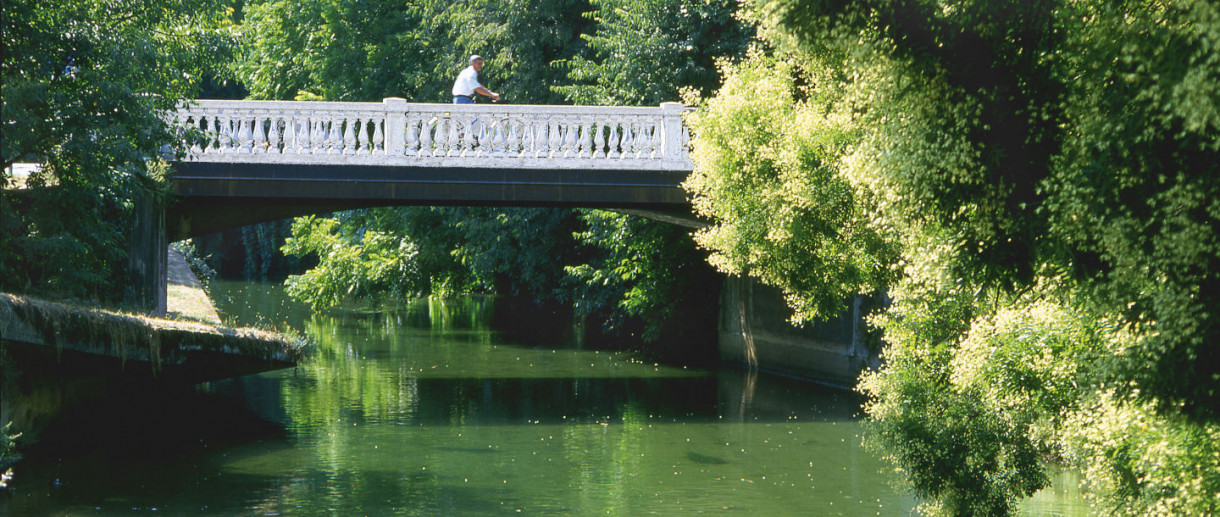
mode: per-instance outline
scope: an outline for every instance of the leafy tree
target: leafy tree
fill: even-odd
[[[578,242],[594,250],[584,262],[565,267],[572,286],[571,300],[578,316],[588,320],[602,322],[602,331],[613,336],[635,336],[646,342],[679,350],[653,350],[662,353],[681,351],[681,347],[695,345],[682,340],[705,338],[715,329],[709,328],[707,315],[716,311],[719,284],[706,266],[703,253],[692,245],[686,228],[602,210],[585,210],[580,213],[584,228],[576,235]],[[684,320],[695,322],[684,326]]]
[[[439,16],[454,42],[448,57],[437,62],[433,72],[442,77],[453,78],[470,54],[480,54],[488,65],[480,75],[481,80],[506,96],[503,101],[517,104],[560,104],[564,99],[555,89],[567,83],[566,78],[555,70],[552,63],[568,60],[585,49],[585,43],[581,36],[592,29],[592,22],[581,15],[590,8],[587,0],[476,0],[448,4]],[[444,88],[444,100],[448,100],[449,88]]]
[[[698,1],[682,0],[591,0],[596,10],[588,14],[596,23],[594,32],[583,36],[588,43],[588,51],[558,65],[569,67],[568,77],[576,83],[555,88],[577,104],[606,105],[656,105],[662,102],[677,100],[679,88],[691,87],[707,94],[719,84],[715,63],[716,59],[742,56],[753,38],[751,27],[734,16],[738,4],[725,0]]]
[[[253,97],[267,99],[293,99],[304,91],[328,100],[378,101],[386,97],[403,97],[415,100],[443,98],[435,92],[449,92],[444,78],[433,75],[432,64],[441,60],[450,40],[446,32],[433,30],[432,20],[435,10],[431,2],[350,2],[335,0],[305,3],[273,0],[251,3],[246,6],[243,30],[246,48],[236,70]]]
[[[0,26],[0,74],[3,80],[3,137],[0,149],[3,163],[5,192],[0,218],[0,289],[39,292],[43,294],[117,298],[122,289],[126,221],[133,197],[156,194],[160,174],[145,162],[179,139],[161,116],[183,99],[193,97],[200,78],[221,68],[230,54],[232,39],[225,2],[216,0],[111,2],[84,0],[53,0],[49,2],[6,1]],[[42,170],[30,177],[21,191],[11,190],[10,164],[22,161],[42,164]]]
[[[237,68],[255,98],[292,99],[304,91],[327,100],[374,101],[393,96],[421,102],[449,102],[452,82],[470,54],[482,54],[488,66],[480,80],[510,93],[515,103],[551,103],[560,100],[550,89],[561,77],[551,70],[551,62],[569,58],[584,46],[579,37],[589,23],[578,15],[588,7],[584,0],[546,1],[520,0],[441,3],[423,0],[408,2],[376,1],[368,2],[324,1],[305,4],[274,0],[250,3],[243,31],[249,46]]]
[[[688,119],[697,137],[692,157],[697,167],[683,186],[691,193],[696,211],[716,223],[695,235],[700,245],[713,251],[709,261],[724,273],[749,275],[782,289],[794,311],[794,320],[829,319],[841,313],[852,295],[868,293],[889,282],[895,251],[869,224],[868,215],[873,208],[867,190],[855,190],[838,169],[841,158],[859,138],[858,121],[842,106],[832,82],[806,78],[817,83],[805,92],[809,100],[796,102],[795,68],[759,54],[746,62],[725,68],[727,80],[716,96]]]
[[[349,211],[330,218],[298,217],[283,251],[292,256],[318,255],[319,265],[305,274],[289,277],[290,294],[319,307],[333,306],[347,299],[415,296],[426,294],[493,292],[548,303],[557,298],[563,276],[562,265],[576,252],[569,244],[575,221],[570,211],[524,208],[493,211],[480,208],[442,207],[402,207]]]
[[[772,0],[757,3],[764,34],[798,69],[729,68],[748,83],[734,89],[733,78],[700,118],[712,126],[694,134],[696,156],[753,156],[749,163],[779,164],[741,170],[700,161],[695,195],[719,195],[709,203],[723,238],[703,240],[728,261],[786,288],[795,307],[813,306],[831,290],[798,288],[869,255],[884,262],[886,254],[829,253],[835,243],[769,226],[773,215],[807,210],[800,201],[844,180],[856,198],[842,205],[867,216],[867,227],[899,247],[894,277],[867,277],[889,291],[893,304],[873,319],[884,333],[886,366],[863,379],[875,442],[902,469],[930,513],[998,514],[1046,483],[1035,458],[1066,460],[1082,469],[1101,506],[1123,514],[1211,514],[1220,510],[1220,457],[1215,454],[1218,373],[1215,353],[1220,192],[1213,173],[1220,149],[1220,57],[1212,42],[1220,30],[1217,6],[1207,2],[827,2],[816,0]],[[838,176],[763,200],[733,198],[732,185],[763,193],[750,174],[786,181],[785,166],[809,176],[826,167]],[[795,134],[814,142],[833,142],[845,114],[857,130],[840,153],[821,153],[818,161],[780,160],[805,148]],[[783,96],[773,82],[813,85],[810,92],[773,106],[742,93],[751,87]],[[804,246],[806,255],[826,254],[827,265],[795,269],[769,255]],[[791,114],[811,104],[823,111],[803,120]]]

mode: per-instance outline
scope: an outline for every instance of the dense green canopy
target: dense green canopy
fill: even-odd
[[[699,209],[717,223],[699,236],[720,269],[749,274],[784,288],[800,316],[821,317],[846,293],[885,290],[893,304],[873,317],[885,343],[886,367],[862,380],[878,442],[932,509],[955,514],[998,514],[1047,483],[1038,459],[1061,459],[1081,468],[1102,504],[1121,513],[1210,514],[1220,506],[1220,348],[1220,189],[1216,165],[1220,161],[1220,9],[1213,2],[978,2],[763,0],[755,8],[773,55],[726,68],[726,85],[694,119],[696,172],[689,182]]]
[[[215,0],[162,1],[14,0],[5,2],[0,23],[0,76],[3,82],[0,153],[5,168],[3,206],[0,210],[0,289],[54,295],[118,298],[122,290],[123,243],[129,228],[126,218],[132,198],[157,187],[145,161],[178,140],[160,116],[183,99],[194,97],[200,80],[231,60],[232,34],[226,2]],[[42,172],[25,181],[26,190],[18,193],[8,167],[17,161],[42,164]]]

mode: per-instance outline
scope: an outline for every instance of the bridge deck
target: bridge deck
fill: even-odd
[[[268,101],[193,101],[174,114],[174,122],[184,129],[184,148],[190,150],[174,162],[174,192],[177,198],[167,220],[172,240],[231,227],[304,214],[373,206],[400,205],[548,206],[687,211],[690,206],[680,185],[691,169],[681,104],[667,103],[659,107],[526,106],[410,104],[401,99],[387,99],[381,103],[276,102]]]

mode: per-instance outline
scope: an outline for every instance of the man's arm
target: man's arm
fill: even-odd
[[[500,100],[500,94],[493,92],[482,86],[477,86],[474,91],[479,94],[490,98],[496,101]]]

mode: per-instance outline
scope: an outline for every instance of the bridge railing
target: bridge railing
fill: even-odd
[[[400,165],[430,167],[476,167],[645,170],[690,171],[688,147],[689,134],[680,119],[684,109],[680,103],[666,103],[656,107],[629,107],[415,104],[391,97],[380,103],[197,100],[188,103],[173,114],[175,124],[197,130],[186,144],[186,160],[209,162],[322,164]]]

